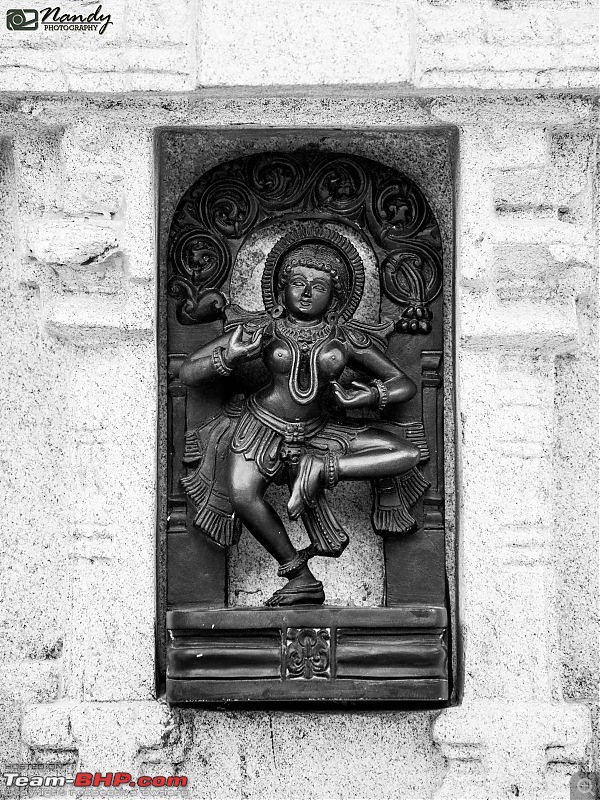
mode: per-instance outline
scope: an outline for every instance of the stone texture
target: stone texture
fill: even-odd
[[[401,95],[362,90],[317,93],[302,89],[282,93],[223,92],[192,97],[0,98],[2,129],[15,137],[14,148],[3,142],[1,182],[3,325],[2,479],[5,507],[2,664],[4,720],[0,743],[4,759],[109,770],[127,763],[138,775],[175,769],[189,775],[193,796],[295,796],[307,786],[314,797],[507,797],[567,798],[569,777],[589,760],[589,711],[597,696],[596,603],[597,530],[593,512],[597,450],[590,435],[597,394],[595,247],[594,104],[587,94],[525,96]],[[258,120],[267,126],[335,128],[381,125],[396,129],[343,139],[329,130],[331,145],[390,162],[429,186],[442,219],[453,177],[440,173],[436,154],[449,143],[412,127],[457,126],[457,387],[459,399],[460,649],[464,695],[461,706],[441,712],[431,734],[429,713],[307,714],[189,710],[171,717],[154,697],[154,497],[155,463],[154,222],[152,129],[157,126],[252,126]],[[119,228],[119,249],[99,272],[27,259],[24,232],[56,211],[71,216],[100,215]],[[198,145],[174,176],[165,214],[183,187],[237,145],[236,154],[269,147],[276,134],[221,132],[211,140],[206,133],[187,132]],[[375,602],[379,554],[359,541],[351,569],[334,579],[362,603]],[[471,27],[461,5],[454,32],[473,42],[492,5],[479,4]],[[593,34],[564,22],[587,6],[560,4],[560,37],[590,42]],[[553,16],[555,4],[514,2],[512,8]],[[510,170],[537,170],[525,196]],[[499,210],[494,200],[498,186],[511,202]],[[142,40],[153,32],[150,14],[138,34]],[[457,4],[427,4],[441,13]],[[348,498],[349,518],[360,500]]]
[[[73,92],[182,91],[208,86],[236,86],[350,84],[406,84],[418,87],[461,87],[509,89],[597,87],[598,77],[598,22],[596,5],[583,0],[536,3],[467,0],[463,3],[419,0],[399,4],[391,0],[363,3],[358,0],[331,0],[326,5],[310,0],[290,4],[256,0],[239,5],[229,0],[214,0],[200,4],[184,0],[134,0],[114,0],[102,10],[113,18],[105,33],[43,30],[0,30],[0,88],[11,91]],[[0,17],[4,20],[11,1],[0,1]]]
[[[278,712],[268,713],[228,713],[218,716],[213,712],[201,712],[194,715],[193,741],[189,751],[190,781],[193,786],[202,786],[206,797],[217,798],[266,796],[292,800],[309,785],[311,797],[341,800],[359,800],[363,798],[429,798],[443,777],[443,762],[440,753],[429,745],[432,714],[428,712],[398,714],[384,713],[305,714]]]
[[[554,408],[556,431],[554,444],[556,507],[556,538],[554,550],[557,568],[557,602],[559,657],[562,688],[566,697],[573,700],[587,699],[596,703],[600,673],[596,638],[592,631],[598,625],[597,562],[593,555],[597,546],[598,497],[597,493],[598,413],[598,283],[595,271],[587,294],[578,298],[579,346],[576,354],[559,358],[556,364],[556,391]],[[594,215],[597,221],[599,208],[596,195]]]
[[[550,705],[521,703],[517,705],[483,702],[473,706],[466,705],[460,709],[454,709],[438,718],[434,727],[434,735],[450,765],[436,798],[494,798],[520,796],[550,800],[569,797],[569,777],[585,759],[586,746],[590,736],[589,716],[585,707],[572,705],[559,708]],[[550,753],[556,767],[560,765],[563,769],[546,770]]]
[[[121,0],[115,0],[103,5],[103,14],[111,13],[111,23],[102,34],[95,31],[60,31],[44,30],[41,24],[38,30],[9,31],[4,23],[7,10],[15,6],[8,0],[1,0],[0,11],[3,26],[0,30],[0,85],[3,90],[96,92],[101,91],[174,91],[192,88],[194,36],[194,5],[187,0],[136,0],[126,3]],[[96,7],[84,6],[83,10],[63,9],[69,13],[90,14]]]
[[[55,751],[60,748],[63,752],[78,750],[78,767],[81,771],[104,772],[127,771],[136,776],[140,753],[148,760],[148,752],[166,745],[173,726],[173,721],[166,705],[153,702],[93,703],[78,704],[68,700],[52,704],[42,704],[28,707],[23,720],[22,733],[24,741],[35,751]]]
[[[513,86],[524,88],[551,87],[594,87],[598,80],[598,16],[593,6],[585,3],[575,10],[575,20],[571,20],[572,9],[561,3],[550,4],[528,3],[485,3],[480,0],[471,0],[462,4],[417,2],[415,85],[426,87],[469,87],[503,89]],[[586,29],[585,35],[575,33]]]
[[[102,221],[91,218],[78,219],[70,218],[45,218],[31,225],[28,234],[28,245],[33,256],[39,260],[52,264],[81,265],[98,262],[115,252],[118,243],[113,224]]]
[[[301,0],[292,4],[275,4],[267,0],[251,0],[241,6],[232,0],[212,0],[204,4],[198,17],[200,57],[198,80],[199,86],[294,84],[400,83],[409,81],[411,76],[411,18],[409,9],[387,0],[365,4],[356,0],[331,0],[325,5],[315,0]]]

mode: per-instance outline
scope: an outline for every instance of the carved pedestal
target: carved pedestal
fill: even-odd
[[[447,613],[444,607],[406,605],[401,608],[352,609],[331,607],[184,611],[169,611],[167,622],[172,637],[168,652],[168,699],[173,702],[279,702],[304,700],[341,701],[381,701],[443,703],[448,699],[447,658]]]

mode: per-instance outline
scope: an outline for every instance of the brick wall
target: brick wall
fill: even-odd
[[[200,3],[193,0],[106,0],[102,13],[111,13],[111,23],[104,33],[41,30],[9,31],[4,23],[6,13],[15,3],[3,0],[0,4],[0,89],[7,91],[75,92],[188,91],[201,87],[294,85],[401,84],[421,89],[435,88],[522,89],[595,88],[598,83],[598,14],[595,0],[335,0],[204,0]],[[87,4],[68,11],[88,14],[94,7]]]

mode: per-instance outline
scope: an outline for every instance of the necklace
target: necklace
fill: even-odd
[[[278,322],[275,327],[277,335],[288,344],[292,357],[292,363],[288,383],[291,396],[298,404],[305,405],[313,401],[317,396],[319,387],[318,382],[317,357],[332,331],[332,327],[324,321],[313,327],[292,327],[282,322]]]
[[[318,325],[309,327],[289,326],[282,322],[277,323],[276,327],[279,334],[283,334],[286,339],[292,339],[298,342],[302,351],[307,352],[312,344],[325,338],[331,333],[331,326],[322,320]]]

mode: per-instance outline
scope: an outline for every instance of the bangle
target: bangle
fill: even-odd
[[[231,375],[233,371],[232,367],[227,366],[224,360],[224,348],[219,347],[212,351],[212,364],[218,374],[224,377],[227,377]]]
[[[379,396],[378,404],[378,408],[380,411],[384,409],[388,402],[389,396],[388,390],[384,382],[379,379],[373,380],[371,385],[376,388]]]

